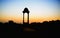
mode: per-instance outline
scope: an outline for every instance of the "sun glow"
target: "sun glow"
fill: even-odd
[[[1,4],[1,5],[0,9],[1,7],[0,12],[0,22],[9,22],[7,21],[11,20],[17,23],[22,23],[23,21],[23,13],[22,12],[26,6],[28,8],[30,12],[29,15],[29,20],[30,24],[32,22],[40,22],[54,20],[60,20],[60,15],[59,11],[58,7],[59,9],[58,1],[56,0],[0,0]],[[27,20],[27,16],[26,18],[27,14],[25,14],[25,23]]]

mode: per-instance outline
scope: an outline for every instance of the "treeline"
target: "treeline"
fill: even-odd
[[[47,22],[49,21],[45,21],[42,23],[35,23],[35,22],[30,24],[24,23],[26,24],[19,24],[15,23],[12,21],[11,21],[4,23],[0,22],[0,32],[23,32],[27,31],[31,32],[29,31],[40,32],[46,32],[44,31],[48,32],[49,31],[47,30],[52,31],[60,30],[60,20],[54,20],[56,21],[51,21]]]

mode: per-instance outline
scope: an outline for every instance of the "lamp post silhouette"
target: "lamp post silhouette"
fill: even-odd
[[[28,25],[29,23],[29,12],[28,8],[25,8],[23,11],[23,25],[24,23],[24,14],[27,13],[28,14],[27,18],[28,16],[27,21]]]

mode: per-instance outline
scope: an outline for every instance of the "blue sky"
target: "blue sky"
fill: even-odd
[[[38,18],[37,19],[44,17],[43,18],[51,17],[55,17],[55,18],[59,16],[60,15],[59,10],[59,3],[60,1],[58,0],[0,0],[0,6],[1,4],[0,9],[0,13],[1,17],[0,15],[1,18],[4,17],[2,18],[7,17],[7,18],[10,17],[9,19],[12,20],[12,16],[13,17],[19,18],[19,16],[21,20],[22,18],[22,12],[25,7],[27,7],[30,11],[30,19],[36,18],[34,19]],[[47,20],[47,19],[46,18],[46,20]]]

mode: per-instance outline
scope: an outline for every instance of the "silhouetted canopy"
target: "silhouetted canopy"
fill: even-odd
[[[27,9],[26,7],[23,11],[23,13],[29,13],[28,7]]]

